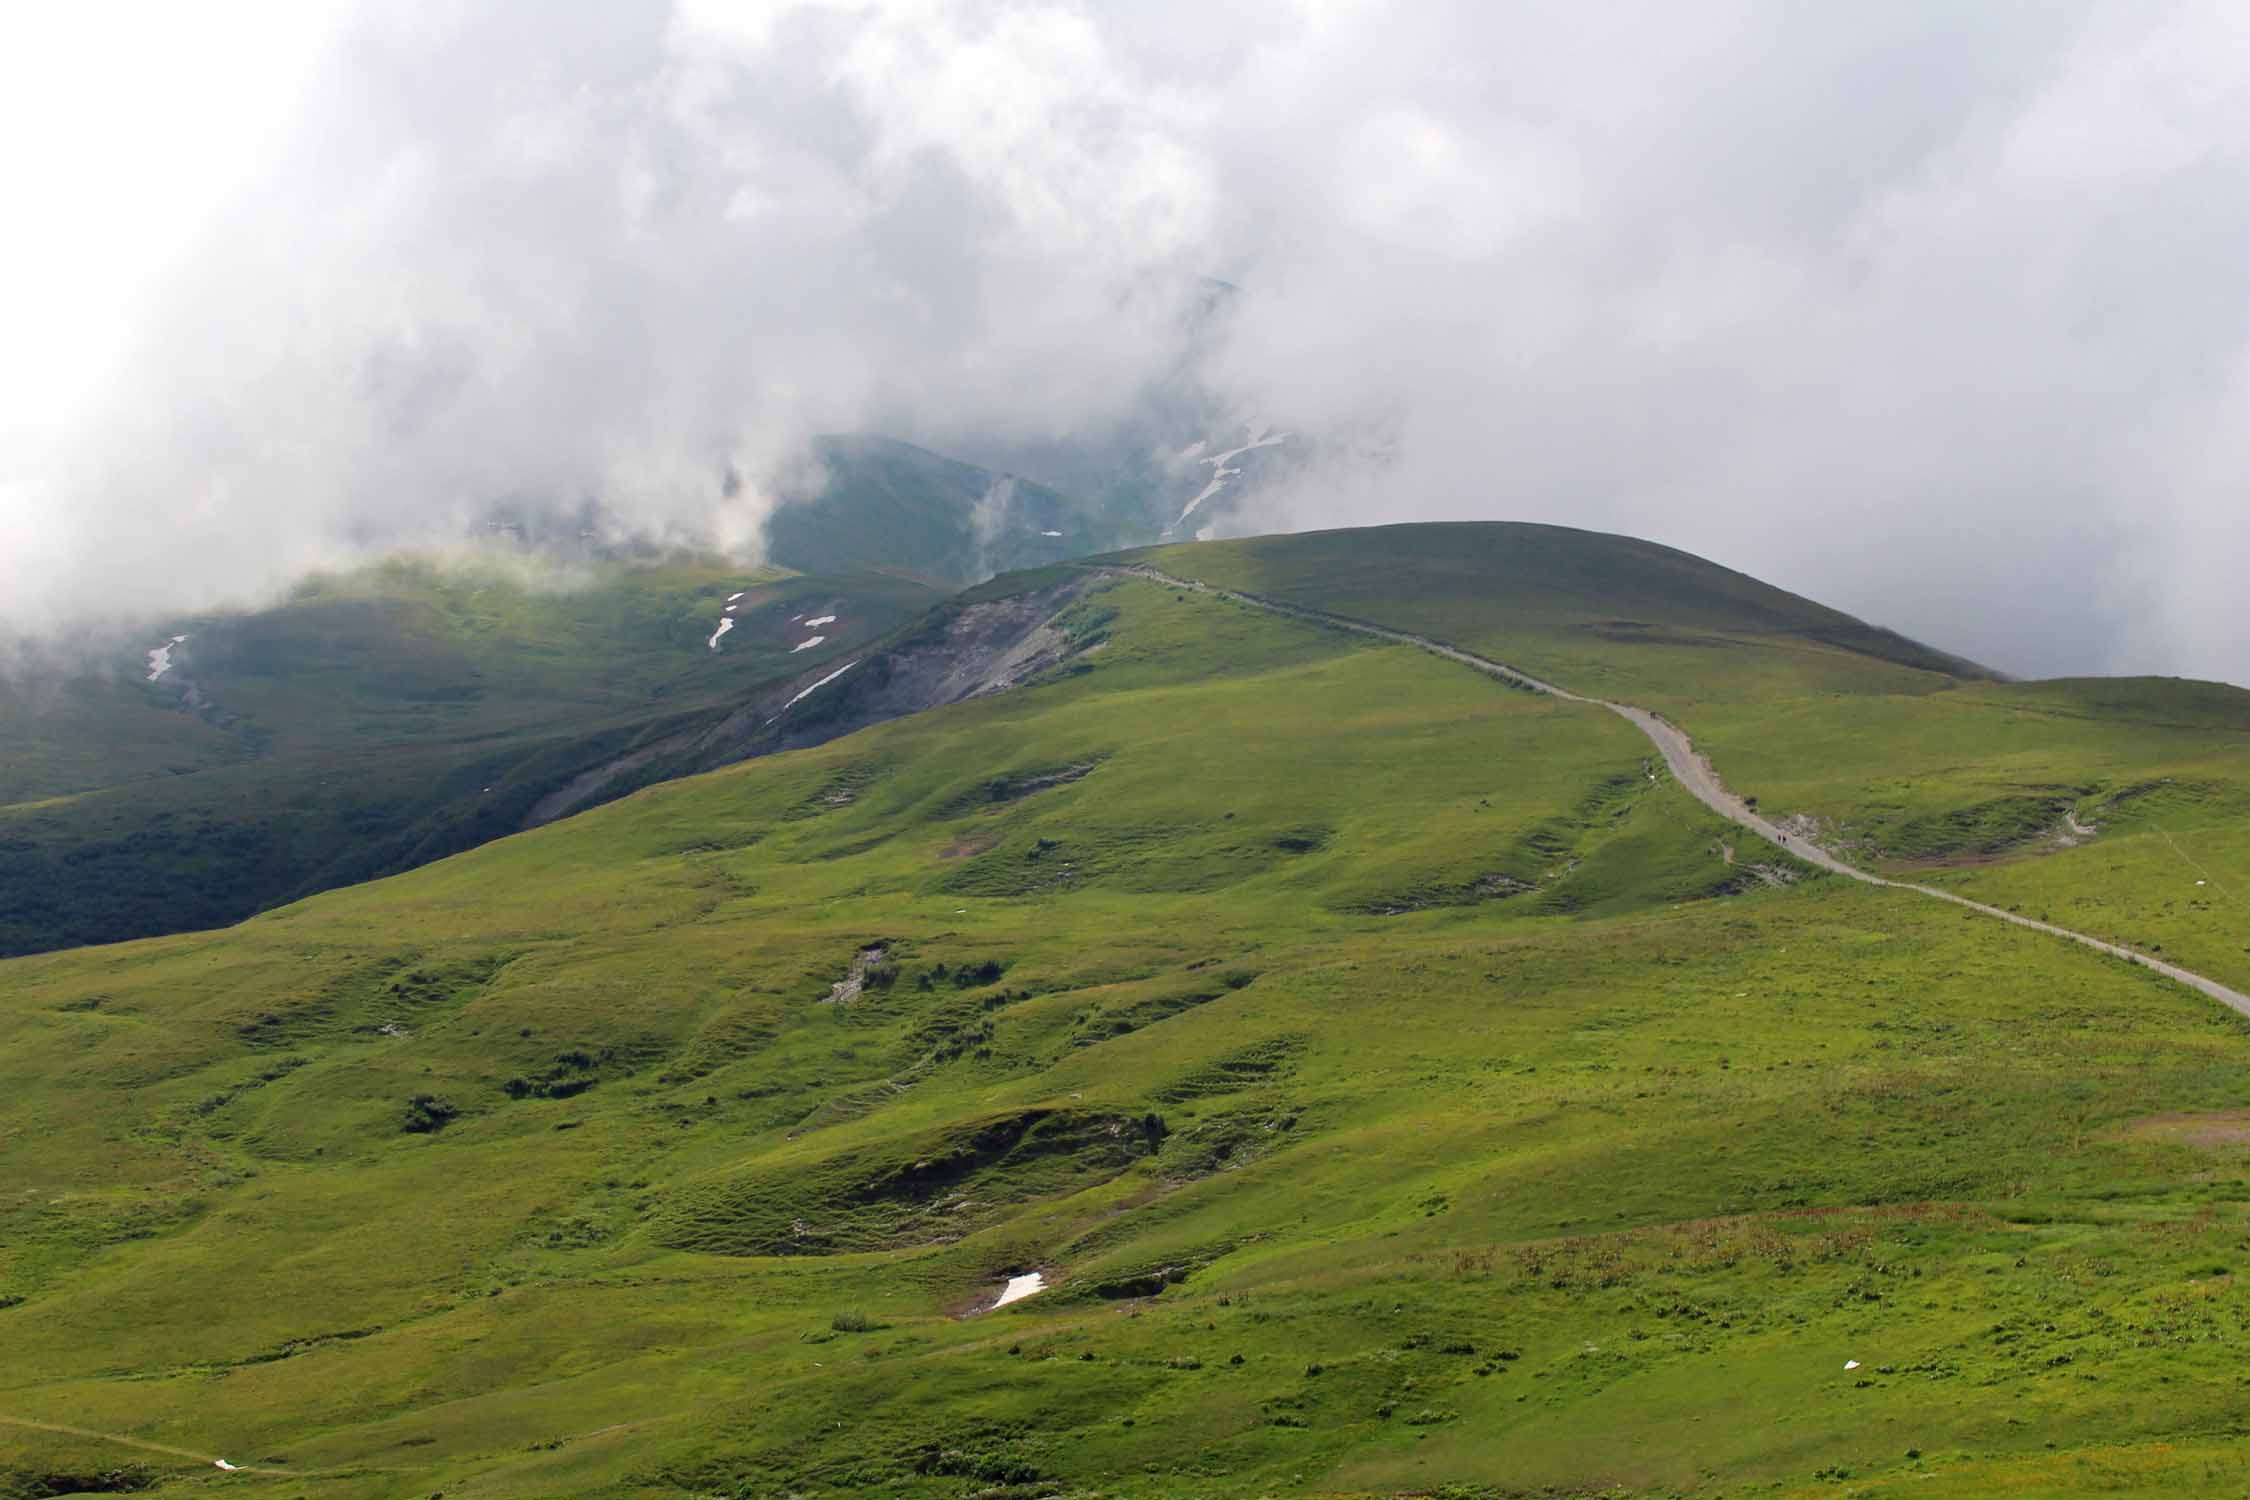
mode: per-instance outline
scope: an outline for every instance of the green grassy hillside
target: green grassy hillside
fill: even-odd
[[[152,688],[139,649],[0,672],[0,955],[218,925],[304,893],[391,873],[516,829],[548,793],[641,747],[701,726],[746,688],[805,670],[899,626],[953,588],[1127,541],[1132,518],[1106,522],[1056,491],[883,438],[837,435],[815,443],[815,480],[769,516],[767,550],[779,567],[749,571],[722,560],[549,563],[513,553],[442,566],[407,558],[305,583],[278,609],[168,622],[148,643],[185,633],[178,666]],[[729,593],[762,580],[718,651],[705,649]],[[833,625],[796,630],[790,620],[840,613]]]
[[[406,558],[306,583],[271,610],[171,622],[151,639],[186,634],[169,673],[151,683],[139,654],[0,681],[0,954],[217,925],[307,892],[391,872],[514,830],[537,799],[587,766],[647,737],[724,712],[747,687],[804,672],[919,613],[936,595],[911,581],[872,574],[803,578],[714,561],[533,568],[519,559],[489,557],[444,565]],[[735,626],[714,651],[706,644],[736,592]],[[839,617],[814,631],[790,622],[818,612]]]
[[[1133,536],[1135,517],[1102,515],[1049,487],[944,457],[907,443],[871,436],[822,437],[813,446],[820,481],[808,494],[787,500],[767,520],[768,553],[783,565],[813,574],[880,570],[947,588],[965,588],[1003,571],[1030,567],[1119,545]]]
[[[2005,684],[1959,661],[1690,556],[1630,539],[1556,528],[1489,524],[1397,527],[1152,550],[1128,557],[1183,576],[1452,639],[1576,689],[1657,707],[1688,730],[1731,782],[1770,815],[1794,817],[1845,856],[2175,959],[2238,987],[2250,986],[2250,690],[2174,679],[2080,679]]]
[[[1763,701],[1801,691],[1933,691],[1957,677],[1990,677],[1983,668],[1690,554],[1633,538],[1534,523],[1418,523],[1137,550],[1121,559],[1237,590],[1424,633],[1490,655],[1579,692],[1640,703],[1680,715],[1707,702]]]
[[[1071,628],[1100,647],[1043,682],[643,793],[383,882],[324,894],[233,929],[0,963],[0,1467],[21,1494],[118,1473],[160,1495],[203,1494],[226,1456],[231,1490],[278,1496],[1263,1495],[2238,1493],[2250,1479],[2237,1422],[2249,1038],[2240,1019],[2141,970],[1907,894],[1812,876],[1688,800],[1614,715],[1507,688],[1450,662],[1132,580],[1076,603]],[[1048,1290],[986,1312],[1005,1277],[1038,1270]]]
[[[1868,862],[2173,958],[2241,988],[2250,981],[2250,779],[2250,690],[2163,678],[1964,685],[1941,695],[1821,697],[1711,710],[1698,727],[1699,742],[1769,811],[1801,813],[1822,828],[1829,841]]]

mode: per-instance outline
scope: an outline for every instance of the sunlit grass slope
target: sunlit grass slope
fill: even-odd
[[[1988,675],[1974,665],[1694,555],[1630,537],[1525,522],[1411,524],[1141,549],[1123,557],[1213,584],[1423,633],[1489,654],[1584,693],[1629,700],[1683,715],[1706,702],[1754,701],[1806,691],[1907,692],[1938,690],[1955,674]]]
[[[149,684],[137,654],[96,670],[0,678],[0,954],[220,924],[306,892],[394,871],[514,829],[541,794],[637,738],[729,705],[749,686],[806,670],[909,619],[937,597],[929,588],[890,576],[801,577],[709,560],[534,567],[519,558],[488,557],[444,563],[404,558],[307,582],[273,609],[168,623],[165,632],[189,635],[167,679]],[[808,633],[788,620],[816,609],[841,616],[816,648],[795,652]],[[739,622],[715,652],[705,645],[732,593]]]
[[[1832,841],[1871,862],[2164,955],[2242,987],[2250,980],[2250,692],[2221,684],[2140,678],[1964,685],[1954,692],[1916,697],[1812,698],[1711,711],[1698,738],[1742,789],[1760,795],[1767,810],[1803,812],[1826,824]]]
[[[1167,571],[1459,641],[1579,690],[1658,707],[1686,727],[1732,785],[1771,815],[1807,817],[1839,852],[1877,868],[1938,880],[1984,899],[2166,955],[2241,987],[2250,980],[2250,690],[2221,684],[2154,678],[1995,682],[1957,662],[1700,560],[1631,539],[1545,527],[1484,524],[1380,528],[1159,549],[1139,556]]]
[[[112,1464],[166,1495],[542,1497],[830,1494],[1775,1493],[2077,1493],[2133,1481],[2180,1494],[2239,1493],[2242,1208],[2250,1134],[2236,1119],[2250,1047],[2239,1019],[2143,971],[1921,899],[1793,873],[1648,771],[1646,744],[1613,715],[1515,691],[1439,659],[1128,581],[1087,601],[1109,639],[1072,675],[642,794],[385,882],[322,895],[230,930],[0,963],[0,1464],[20,1491]],[[281,1472],[240,1473],[20,1423],[61,1423]],[[1006,1275],[1041,1269],[1049,1291],[980,1315]]]

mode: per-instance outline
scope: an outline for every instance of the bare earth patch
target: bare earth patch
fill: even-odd
[[[2129,1122],[2123,1130],[2127,1138],[2187,1145],[2210,1151],[2235,1151],[2250,1149],[2250,1109],[2160,1114]]]

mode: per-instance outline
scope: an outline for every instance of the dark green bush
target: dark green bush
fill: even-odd
[[[441,1097],[429,1094],[417,1094],[407,1102],[401,1127],[407,1133],[434,1133],[441,1130],[459,1116],[460,1112],[456,1106]]]

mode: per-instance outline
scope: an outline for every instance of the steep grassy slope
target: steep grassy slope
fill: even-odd
[[[2139,1481],[2183,1495],[2240,1491],[2235,1358],[2250,1318],[2234,1277],[2244,1240],[2243,1023],[2140,970],[1904,894],[1804,878],[1650,773],[1645,742],[1612,715],[1514,691],[1440,660],[1130,581],[1086,601],[1101,648],[1045,683],[678,783],[375,885],[322,895],[226,932],[9,961],[0,980],[0,1463],[20,1484],[142,1463],[158,1494],[202,1493],[207,1466],[23,1422],[51,1422],[255,1466],[226,1484],[272,1496],[929,1494],[1700,1493],[2065,1493]],[[1037,1268],[1050,1290],[984,1314],[1003,1277]]]
[[[710,718],[751,686],[801,673],[912,616],[935,597],[924,587],[888,576],[795,577],[716,562],[591,566],[556,574],[492,558],[451,567],[401,559],[347,576],[314,579],[273,610],[172,623],[156,637],[188,636],[154,683],[139,658],[12,678],[0,687],[0,757],[9,801],[0,805],[0,954],[219,924],[306,892],[391,872],[513,830],[542,795],[595,761],[650,736]],[[706,644],[736,592],[735,626],[714,651]],[[790,622],[819,614],[839,618],[814,630]]]

